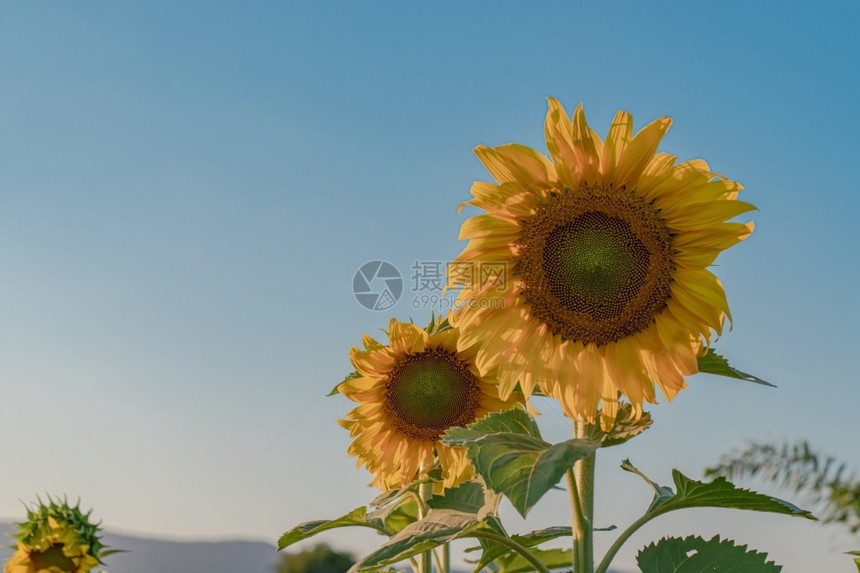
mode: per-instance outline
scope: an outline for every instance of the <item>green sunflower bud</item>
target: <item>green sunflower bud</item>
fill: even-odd
[[[95,567],[103,563],[102,558],[113,551],[109,551],[100,541],[98,524],[90,522],[91,511],[84,514],[76,503],[72,508],[65,499],[61,503],[49,497],[47,505],[41,501],[27,509],[27,518],[24,522],[18,523],[19,533],[13,537],[17,540],[15,553],[5,565],[4,573],[88,573]]]

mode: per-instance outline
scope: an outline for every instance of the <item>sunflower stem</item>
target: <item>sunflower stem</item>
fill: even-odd
[[[442,547],[441,551],[442,555],[442,573],[450,573],[450,547],[448,543],[445,543]]]
[[[429,510],[426,502],[433,497],[433,483],[421,483],[419,486],[419,495],[420,499],[419,508],[419,519],[425,518]],[[428,550],[418,555],[419,573],[432,573],[433,569],[432,558],[432,550]]]
[[[570,498],[572,521],[572,541],[573,545],[572,562],[572,566],[574,573],[578,573],[582,568],[580,542],[583,537],[584,528],[582,511],[578,489],[572,468],[566,472],[567,483]]]
[[[573,468],[574,486],[571,490],[571,503],[573,508],[578,507],[579,511],[574,511],[574,572],[579,573],[594,573],[593,538],[594,482],[596,452],[576,461]],[[586,423],[574,420],[574,437],[582,439],[586,437]],[[578,537],[576,536],[578,526],[580,528]]]

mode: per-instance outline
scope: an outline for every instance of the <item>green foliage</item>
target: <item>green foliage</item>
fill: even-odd
[[[816,451],[804,440],[794,444],[785,442],[781,444],[751,443],[746,449],[721,456],[716,466],[706,469],[705,474],[709,476],[724,476],[729,479],[757,478],[764,482],[768,482],[788,491],[803,495],[810,504],[814,504],[823,523],[842,523],[854,534],[860,533],[860,481],[854,473],[849,472],[847,465],[832,456],[826,456]]]
[[[380,520],[391,535],[400,531],[418,519],[418,505],[416,501],[410,499],[378,509],[369,515],[369,521]]]
[[[458,538],[467,537],[479,530],[488,530],[506,536],[505,532],[494,518],[497,512],[500,497],[482,486],[479,481],[472,481],[455,488],[445,490],[443,496],[435,497],[428,501],[430,509],[424,518],[408,525],[396,534],[380,548],[366,556],[353,567],[352,571],[374,571],[387,565],[393,564]]]
[[[642,573],[739,573],[779,573],[783,568],[767,560],[767,554],[749,550],[745,545],[737,546],[730,540],[721,540],[718,535],[707,541],[697,535],[684,538],[664,538],[643,548],[637,555],[637,563]]]
[[[313,536],[319,533],[335,528],[352,526],[369,527],[385,533],[384,526],[377,520],[367,520],[367,508],[363,506],[353,510],[345,515],[333,520],[319,520],[306,522],[299,525],[283,534],[278,542],[278,550],[282,550],[288,546]]]
[[[344,573],[355,563],[352,554],[339,552],[331,549],[327,544],[318,544],[313,547],[296,553],[282,554],[280,561],[275,567],[275,573]]]
[[[655,495],[646,515],[652,517],[678,509],[702,507],[729,508],[776,513],[807,518],[813,520],[817,520],[811,513],[783,500],[736,487],[722,477],[708,483],[697,481],[687,477],[677,470],[672,471],[673,481],[676,489],[658,485],[649,479],[631,464],[628,459],[623,461],[621,468],[641,476],[654,489]]]
[[[727,359],[716,353],[713,349],[709,348],[704,356],[698,356],[698,364],[699,372],[712,374],[727,377],[743,380],[771,387],[776,387],[774,385],[754,376],[736,369],[729,365]]]
[[[858,572],[859,573],[860,573],[860,551],[851,551],[846,553],[849,555],[856,556],[858,556],[854,558],[855,565],[857,566]]]
[[[477,514],[484,512],[484,514],[495,513],[500,500],[498,495],[491,491],[487,491],[480,482],[475,480],[461,484],[455,488],[445,490],[444,495],[431,498],[426,502],[431,509],[447,509]]]
[[[540,433],[537,425],[533,418],[526,412],[520,409],[513,409],[500,412],[495,412],[469,425],[465,428],[454,428],[448,431],[443,441],[451,445],[463,445],[468,441],[475,441],[489,434],[498,433],[515,433],[540,438]]]
[[[355,572],[375,571],[381,567],[398,562],[458,538],[465,537],[474,531],[487,526],[478,520],[475,514],[451,510],[431,510],[423,519],[411,524],[395,535],[385,544],[359,561],[351,570]]]
[[[576,461],[591,455],[598,446],[597,442],[581,439],[572,439],[553,445],[541,439],[536,424],[526,413],[520,410],[510,410],[503,412],[495,413],[464,428],[454,428],[448,431],[442,439],[447,445],[464,446],[477,474],[481,476],[489,488],[505,495],[523,517],[549,489],[553,487]]]
[[[496,541],[482,539],[480,546],[468,548],[467,552],[482,550],[481,559],[472,562],[476,564],[473,571],[480,571],[489,566],[498,565],[501,560],[510,563],[515,554],[508,546]],[[521,535],[515,534],[510,537],[525,548],[532,548],[549,541],[565,536],[570,537],[573,531],[570,527],[555,526]],[[566,565],[570,566],[571,558],[568,554]],[[534,569],[526,569],[530,571]]]
[[[519,554],[511,552],[496,560],[490,565],[490,569],[497,573],[534,573],[535,567]],[[567,568],[571,567],[572,557],[572,549],[552,549],[546,550],[536,549],[531,551],[550,569]]]

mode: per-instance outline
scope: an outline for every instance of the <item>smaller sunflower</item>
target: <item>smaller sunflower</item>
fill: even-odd
[[[15,552],[5,566],[4,573],[87,573],[98,565],[103,564],[101,558],[107,554],[98,534],[100,528],[89,521],[90,512],[84,514],[76,504],[73,508],[66,502],[59,503],[49,498],[47,505],[41,502],[32,508],[28,508],[27,520],[18,524],[20,532],[15,536],[17,540]]]
[[[363,338],[364,351],[353,346],[349,357],[358,375],[339,385],[339,392],[358,404],[340,424],[349,430],[353,440],[347,452],[358,457],[357,466],[365,465],[374,476],[373,484],[385,491],[406,485],[427,474],[435,465],[437,459],[442,469],[445,487],[452,487],[471,477],[472,470],[463,449],[444,445],[438,440],[449,428],[467,425],[492,412],[516,407],[518,403],[516,394],[503,401],[498,397],[496,377],[492,371],[481,375],[475,364],[478,344],[457,350],[460,332],[440,317],[425,328],[391,319],[388,331],[389,345],[384,345],[365,334]]]

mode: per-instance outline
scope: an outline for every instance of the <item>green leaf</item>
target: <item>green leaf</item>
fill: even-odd
[[[859,573],[860,571],[860,551],[851,551],[846,553],[849,555],[856,556],[858,556],[854,558],[854,561],[857,567]]]
[[[321,520],[305,522],[288,531],[281,536],[278,542],[278,550],[281,550],[299,541],[306,539],[324,531],[336,528],[354,526],[369,527],[379,531],[380,527],[367,519],[367,508],[363,506],[353,510],[347,514],[334,520]]]
[[[646,514],[653,517],[676,509],[703,507],[730,508],[783,514],[817,520],[811,513],[783,500],[737,487],[721,477],[707,483],[688,478],[676,469],[672,473],[675,491],[668,487],[658,485],[646,477],[627,460],[623,461],[621,468],[641,476],[655,490],[655,496]]]
[[[515,541],[525,547],[530,548],[563,536],[572,536],[572,531],[571,527],[555,526],[544,529],[530,532],[522,535],[516,534],[510,537]],[[481,539],[481,546],[477,546],[466,549],[466,552],[479,550],[483,550],[480,560],[476,561],[475,571],[482,570],[501,557],[512,554],[512,550],[507,546],[491,540],[487,540]],[[570,565],[570,558],[566,565]]]
[[[706,354],[698,357],[698,364],[699,372],[723,376],[747,381],[771,387],[777,387],[759,378],[736,369],[730,366],[726,358],[716,353],[713,349],[709,348]]]
[[[684,538],[664,538],[643,548],[637,555],[637,563],[642,573],[739,573],[779,573],[783,568],[767,560],[767,554],[748,549],[746,545],[736,546],[732,540],[720,540],[718,535],[707,541],[697,535]]]
[[[363,558],[350,569],[350,573],[369,571],[375,571],[381,567],[398,562],[458,538],[465,537],[478,529],[487,528],[487,526],[478,520],[476,514],[447,509],[432,510],[422,519],[411,524],[395,535],[381,547]]]
[[[490,568],[497,573],[533,573],[535,569],[534,565],[530,564],[523,556],[515,552],[511,552],[493,562]],[[550,569],[564,568],[570,568],[572,563],[572,549],[552,549],[546,550],[536,549],[531,551]]]
[[[378,518],[381,524],[391,533],[396,533],[418,520],[418,503],[412,499],[398,504],[377,510],[368,516],[368,521],[372,522]]]
[[[418,519],[418,506],[415,498],[419,485],[427,480],[417,480],[411,484],[383,493],[373,500],[370,505],[376,508],[367,517],[368,522],[387,529],[386,533],[390,535],[399,531]]]
[[[601,447],[608,447],[618,445],[623,443],[647,430],[652,425],[653,421],[649,413],[645,411],[638,420],[634,420],[632,414],[632,406],[628,403],[622,403],[619,408],[615,424],[613,428],[608,432],[603,432],[599,424],[591,424],[586,427],[586,435],[585,437],[594,441],[600,443]]]
[[[431,509],[447,509],[476,514],[480,520],[487,515],[496,514],[500,500],[500,495],[486,489],[480,482],[473,480],[462,484],[455,488],[444,490],[443,495],[433,497],[426,502]]]
[[[357,371],[353,371],[345,376],[345,378],[332,389],[326,396],[332,396],[338,394],[340,386],[346,382],[355,379],[362,377]]]
[[[543,495],[556,484],[575,461],[587,457],[595,451],[597,444],[588,440],[572,439],[552,445],[539,438],[528,435],[506,432],[500,432],[460,441],[454,440],[465,445],[468,457],[475,469],[476,473],[482,477],[489,488],[505,495],[524,518]],[[447,434],[442,441],[447,442]],[[449,429],[449,433],[458,431]]]
[[[520,409],[512,409],[504,411],[492,413],[485,417],[480,419],[464,428],[460,427],[449,429],[442,440],[446,445],[457,446],[462,446],[469,442],[477,440],[488,434],[501,432],[519,434],[540,438],[540,434],[537,424],[528,413]]]
[[[374,570],[378,567],[397,562],[462,536],[466,536],[478,529],[490,530],[504,537],[509,537],[496,517],[500,496],[484,487],[477,477],[471,481],[466,482],[455,488],[445,489],[442,495],[434,496],[427,502],[430,510],[425,518],[417,520],[413,517],[412,522],[403,524],[391,521],[403,511],[417,512],[417,507],[414,501],[400,504],[385,522],[389,530],[397,533],[383,546],[366,557],[354,567],[354,571]]]

